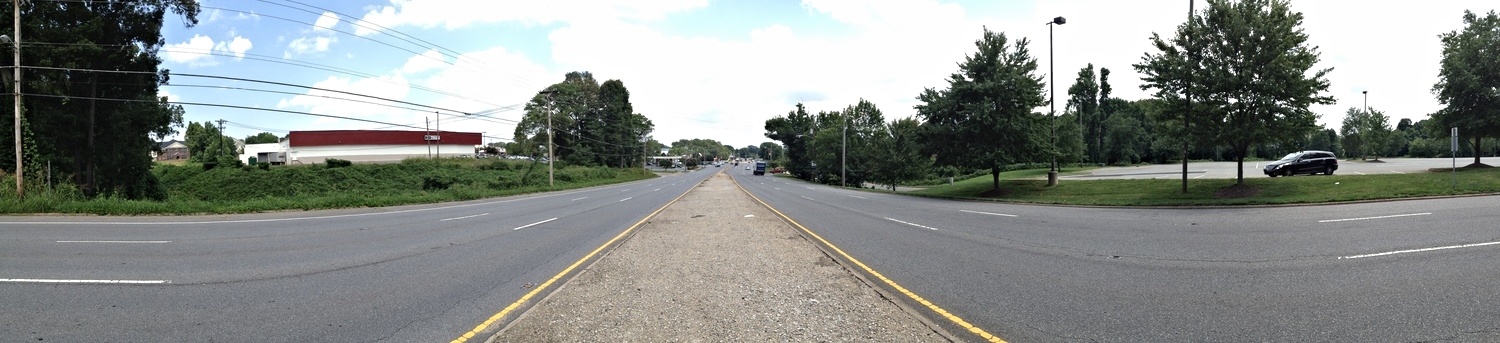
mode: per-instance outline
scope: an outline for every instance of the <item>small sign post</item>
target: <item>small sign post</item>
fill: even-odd
[[[1458,127],[1452,127],[1450,131],[1450,156],[1452,159],[1452,186],[1454,191],[1456,191],[1456,153],[1458,149]]]

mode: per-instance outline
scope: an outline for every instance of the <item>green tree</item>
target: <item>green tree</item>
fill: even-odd
[[[1430,117],[1442,128],[1458,127],[1461,135],[1472,137],[1470,145],[1473,151],[1474,165],[1480,165],[1482,139],[1486,137],[1500,137],[1500,92],[1495,91],[1500,88],[1500,17],[1492,10],[1482,17],[1466,9],[1463,18],[1465,26],[1462,30],[1451,31],[1440,35],[1443,48],[1438,81],[1431,90],[1444,107]],[[1442,130],[1441,138],[1448,138],[1447,130]]]
[[[1176,37],[1169,44],[1154,33],[1152,39],[1160,53],[1146,55],[1136,69],[1146,75],[1142,87],[1159,89],[1159,96],[1168,91],[1185,90],[1192,94],[1195,107],[1193,114],[1202,117],[1194,126],[1212,142],[1231,148],[1238,165],[1237,185],[1244,185],[1243,162],[1251,147],[1263,143],[1283,141],[1299,137],[1314,129],[1317,116],[1308,108],[1314,104],[1331,104],[1332,97],[1318,95],[1330,86],[1325,77],[1332,69],[1311,70],[1320,58],[1316,47],[1307,46],[1307,36],[1299,27],[1304,19],[1301,13],[1291,11],[1286,0],[1248,0],[1235,2],[1211,0],[1203,15],[1195,15],[1188,24],[1179,26]],[[1187,59],[1187,51],[1192,51],[1195,58]]]
[[[1012,45],[1004,34],[985,29],[982,38],[975,42],[977,51],[959,64],[959,71],[949,76],[947,90],[926,89],[917,97],[922,103],[915,106],[918,115],[923,121],[922,144],[937,157],[936,164],[990,170],[995,190],[999,190],[999,174],[1002,168],[1011,163],[1037,160],[1056,152],[1047,141],[1051,138],[1044,117],[1030,111],[1046,103],[1042,79],[1034,74],[1037,68],[1036,60],[1029,55],[1028,41],[1023,38]]]
[[[238,152],[234,147],[234,137],[222,135],[218,127],[211,122],[206,122],[200,123],[193,122],[188,125],[185,134],[186,145],[188,145],[190,162],[205,163],[217,163],[221,156],[228,156],[237,159]]]
[[[926,176],[930,170],[932,161],[931,157],[923,153],[920,138],[920,121],[914,118],[902,118],[887,123],[870,138],[868,146],[871,153],[866,157],[870,159],[868,166],[871,170],[867,173],[869,180],[887,185],[893,190],[900,184]]]
[[[1149,145],[1148,137],[1139,120],[1128,116],[1119,115],[1112,116],[1103,123],[1104,127],[1102,134],[1104,141],[1102,146],[1104,147],[1102,163],[1115,164],[1131,164],[1140,162],[1145,151]]]
[[[1388,117],[1382,111],[1374,110],[1362,110],[1352,107],[1347,111],[1342,123],[1341,131],[1345,137],[1344,148],[1349,157],[1358,157],[1362,159],[1373,156],[1376,160],[1383,155],[1388,157],[1395,148],[1400,148],[1397,144],[1405,137],[1397,137],[1391,129]]]
[[[1103,126],[1104,118],[1099,110],[1100,94],[1100,86],[1095,77],[1094,67],[1091,63],[1079,71],[1074,83],[1068,90],[1068,100],[1064,111],[1074,113],[1080,121],[1088,159],[1092,163],[1103,163],[1102,155],[1103,147]]]
[[[786,158],[784,150],[781,146],[773,142],[763,142],[758,147],[758,151],[755,157],[769,161],[774,161],[778,159],[784,159]]]
[[[187,27],[196,26],[199,4],[191,0],[148,0],[142,1],[22,1],[17,16],[12,5],[0,6],[0,15],[18,17],[25,32],[21,59],[27,66],[23,91],[37,96],[26,96],[22,105],[26,113],[22,123],[27,176],[41,177],[44,166],[50,164],[54,175],[72,175],[72,181],[88,196],[108,195],[136,199],[165,199],[165,193],[150,170],[153,163],[148,153],[158,148],[156,141],[174,135],[182,123],[182,108],[170,104],[157,96],[159,85],[168,81],[169,72],[160,68],[159,50],[164,44],[161,30],[167,11],[181,16]],[[12,130],[0,130],[5,142],[14,139]],[[13,172],[16,167],[12,159],[0,164]],[[15,124],[11,116],[4,116],[3,125],[9,127]],[[5,145],[4,154],[14,154],[13,146]],[[15,105],[7,99],[4,106]]]
[[[257,134],[245,137],[244,141],[246,145],[247,144],[255,144],[276,143],[280,143],[280,138],[272,133],[266,132],[262,132]]]
[[[807,112],[803,104],[797,103],[794,110],[790,111],[784,116],[778,116],[767,120],[764,127],[766,137],[781,142],[785,149],[784,158],[788,161],[787,166],[788,171],[796,177],[805,180],[812,180],[814,173],[810,151],[817,128],[816,118]]]
[[[1342,155],[1337,153],[1338,149],[1335,145],[1338,137],[1337,132],[1332,129],[1324,128],[1309,134],[1309,143],[1306,148],[1309,150],[1319,150],[1333,152],[1337,155]]]

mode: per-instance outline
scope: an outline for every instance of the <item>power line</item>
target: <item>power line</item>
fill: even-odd
[[[91,97],[56,95],[32,93],[23,93],[22,96],[29,96],[53,98],[93,100],[148,103],[165,103],[181,105],[203,106],[242,109],[304,115],[341,119],[387,125],[406,127],[414,129],[422,129],[424,128],[407,125],[391,123],[373,120],[341,116],[297,111],[265,108],[246,106],[221,104],[190,102],[130,99]]]
[[[354,26],[366,29],[410,43],[417,46],[426,47],[434,50],[445,56],[454,58],[455,62],[465,59],[463,54],[459,52],[394,29],[370,22],[346,20],[342,18],[355,18],[353,16],[343,13],[293,0],[284,0],[284,1],[338,15],[341,22],[347,22]],[[513,73],[503,72],[525,87],[535,88],[531,81]],[[469,57],[469,61],[479,67],[485,67],[484,63]],[[317,13],[303,9],[297,9],[308,13],[322,15]],[[447,63],[452,66],[458,67],[457,63]],[[264,3],[272,4],[266,0],[258,0]],[[289,8],[293,8],[285,5],[277,5]]]

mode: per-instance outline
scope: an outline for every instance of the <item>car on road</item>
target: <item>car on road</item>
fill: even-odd
[[[1339,168],[1336,156],[1331,152],[1310,150],[1291,153],[1279,160],[1266,165],[1263,170],[1266,175],[1271,177],[1282,176],[1289,176],[1299,174],[1307,174],[1311,175],[1320,173],[1330,175]]]

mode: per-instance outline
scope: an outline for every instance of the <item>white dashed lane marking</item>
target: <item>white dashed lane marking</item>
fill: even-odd
[[[939,230],[936,228],[930,227],[918,224],[903,221],[887,217],[884,218],[884,219],[908,225],[927,229],[935,231]]]
[[[1415,216],[1430,215],[1433,213],[1414,213],[1410,214],[1403,214],[1380,216],[1365,217],[1355,218],[1335,219],[1323,220],[1317,221],[1320,223],[1338,222],[1349,221],[1370,220],[1373,219],[1382,219],[1404,217]]]

